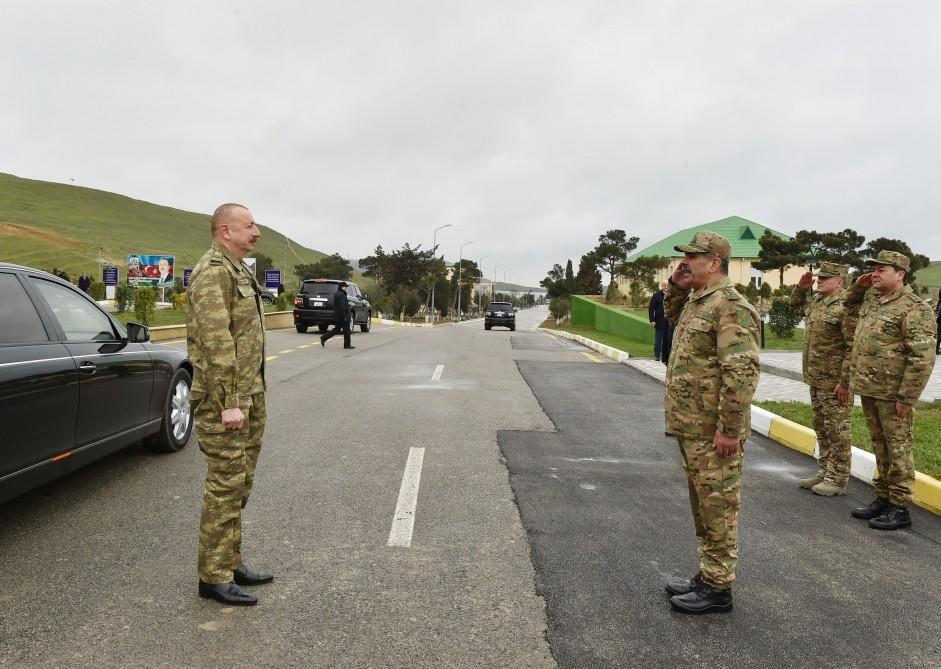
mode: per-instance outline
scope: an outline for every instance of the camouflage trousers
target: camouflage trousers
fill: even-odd
[[[730,587],[735,578],[735,572],[738,556],[738,515],[741,504],[741,477],[743,454],[741,449],[732,455],[720,457],[713,446],[713,439],[678,437],[684,468],[687,478],[689,495],[696,535],[699,540],[699,570],[703,580],[714,587],[722,589]]]
[[[911,504],[914,486],[913,435],[912,431],[913,419],[913,412],[909,412],[904,418],[896,415],[895,400],[883,400],[861,396],[863,410],[873,444],[877,467],[877,475],[873,482],[876,495],[899,507],[907,507]]]
[[[199,579],[206,583],[225,583],[233,580],[233,571],[241,565],[241,510],[246,506],[252,487],[266,420],[266,408],[264,392],[251,396],[239,406],[247,418],[241,430],[223,430],[218,407],[206,399],[200,401],[195,410],[195,427],[200,448],[206,459],[207,471],[200,524],[198,550],[198,565]]]
[[[816,434],[819,447],[818,467],[825,480],[836,485],[846,487],[850,476],[852,427],[852,405],[841,403],[834,393],[810,385],[810,392],[814,430]]]

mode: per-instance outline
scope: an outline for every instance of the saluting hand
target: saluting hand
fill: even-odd
[[[244,415],[241,409],[236,407],[231,409],[224,409],[221,413],[221,417],[223,425],[226,429],[240,429],[243,427],[245,419]]]
[[[691,282],[691,273],[687,262],[683,261],[678,264],[671,277],[673,284],[682,289],[689,289]]]
[[[806,271],[801,277],[798,283],[798,287],[802,289],[807,289],[811,287],[813,283],[813,275],[812,271]]]
[[[867,289],[872,287],[872,276],[871,272],[866,272],[858,277],[855,281],[853,285],[860,287],[867,288]]]

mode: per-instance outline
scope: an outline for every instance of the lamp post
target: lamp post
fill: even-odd
[[[462,267],[463,250],[464,246],[475,243],[473,239],[460,245],[459,250],[459,261],[458,266],[459,270],[459,274],[457,286],[458,290],[457,309],[457,318],[459,323],[461,319],[461,289]]]
[[[497,274],[497,268],[504,266],[504,263],[501,263],[494,266],[493,280],[491,288],[491,301],[495,300],[495,286]]]
[[[432,279],[431,302],[431,315],[432,323],[436,322],[435,299],[435,294],[436,278],[433,273]],[[436,235],[437,231],[451,226],[453,224],[446,224],[434,229],[433,234],[433,245],[432,249],[433,255],[432,259],[434,260],[434,255],[436,252]]]
[[[483,261],[488,257],[483,255],[478,261],[478,270],[481,274],[481,277],[479,277],[477,282],[478,292],[477,290],[478,296],[477,295],[478,306],[477,315],[480,316],[480,312],[482,308],[480,291],[480,279],[483,275],[482,274],[482,265]]]
[[[98,280],[103,281],[102,270],[102,253],[103,247],[97,246],[93,247],[98,251]]]

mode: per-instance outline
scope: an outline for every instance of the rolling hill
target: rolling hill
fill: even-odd
[[[21,178],[0,172],[0,260],[48,270],[57,267],[74,277],[86,270],[90,276],[98,276],[99,245],[103,262],[120,267],[122,280],[126,275],[127,254],[132,253],[175,255],[178,268],[191,267],[206,250],[210,241],[209,216],[158,205],[108,192],[69,185]],[[273,259],[288,275],[296,263],[314,263],[324,256],[323,252],[303,247],[270,228],[261,226],[263,234],[255,249]]]

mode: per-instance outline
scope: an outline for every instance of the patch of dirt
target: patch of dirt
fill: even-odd
[[[51,233],[31,227],[13,223],[4,222],[0,222],[0,235],[6,235],[20,237],[26,237],[41,240],[59,246],[67,248],[81,248],[82,244],[69,239],[63,238]]]

